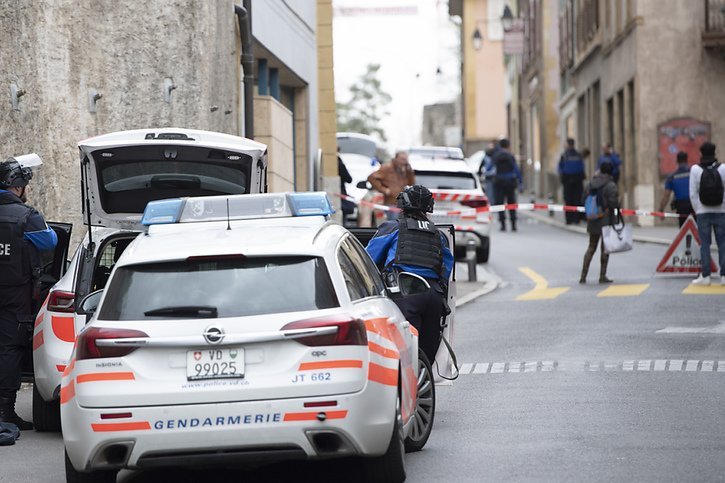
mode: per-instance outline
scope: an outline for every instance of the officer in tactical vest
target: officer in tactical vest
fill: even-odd
[[[35,280],[39,280],[41,269],[40,252],[53,249],[57,243],[57,237],[54,231],[48,227],[42,216],[33,208],[25,204],[27,184],[32,178],[32,169],[23,166],[15,157],[0,163],[0,422],[13,423],[21,430],[33,429],[32,423],[22,420],[15,412],[16,394],[20,387],[23,354],[31,343],[33,331],[33,299]]]
[[[413,273],[426,279],[430,287],[427,291],[394,299],[406,318],[419,331],[419,345],[430,361],[434,360],[441,338],[441,320],[447,309],[444,297],[449,276],[453,267],[454,259],[446,238],[425,215],[433,210],[434,201],[430,191],[422,185],[406,186],[397,197],[397,206],[403,210],[399,219],[384,222],[365,248],[385,277],[389,274],[402,271]]]

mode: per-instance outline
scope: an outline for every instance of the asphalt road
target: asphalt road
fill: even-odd
[[[455,343],[462,373],[453,386],[439,387],[435,428],[427,447],[420,453],[407,455],[408,482],[472,481],[723,481],[725,472],[725,414],[722,403],[725,386],[725,289],[713,289],[713,294],[687,294],[688,280],[653,277],[654,270],[666,247],[639,243],[632,252],[611,256],[609,275],[616,283],[611,287],[592,282],[598,278],[598,255],[593,263],[588,285],[577,284],[586,237],[524,220],[518,233],[494,233],[489,269],[502,280],[497,290],[459,309]],[[156,481],[355,481],[356,474],[350,462],[327,462],[323,464],[287,464],[246,473],[166,472],[120,475],[119,482]],[[61,436],[28,432],[14,446],[0,449],[3,462],[0,482],[64,482]],[[20,415],[30,417],[30,393],[24,390],[18,403]]]

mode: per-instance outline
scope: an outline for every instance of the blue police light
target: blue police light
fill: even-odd
[[[289,193],[288,197],[293,216],[329,216],[335,212],[325,192],[298,192],[296,193]]]
[[[168,224],[178,222],[185,202],[186,200],[179,198],[169,199],[153,201],[149,202],[145,208],[141,223],[145,226],[157,224]]]

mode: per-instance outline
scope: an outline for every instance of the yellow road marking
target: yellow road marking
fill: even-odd
[[[708,286],[694,285],[690,284],[683,290],[682,294],[694,295],[725,295],[725,286],[721,285],[712,285]]]
[[[616,297],[637,296],[642,294],[651,284],[621,284],[619,285],[613,285],[602,291],[597,294],[597,297]]]
[[[527,267],[520,267],[519,271],[533,281],[535,285],[534,289],[519,296],[515,300],[525,301],[532,300],[546,300],[556,298],[569,290],[569,287],[553,288],[548,288],[548,283],[544,277]]]

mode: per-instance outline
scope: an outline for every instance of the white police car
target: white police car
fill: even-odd
[[[257,195],[175,199],[149,203],[144,215],[147,232],[138,236],[117,261],[105,290],[92,293],[80,302],[79,312],[94,315],[78,336],[72,358],[62,377],[61,407],[67,481],[114,481],[118,469],[236,464],[246,461],[356,456],[367,481],[401,481],[405,479],[404,450],[420,450],[427,441],[433,423],[435,396],[430,364],[418,354],[417,333],[390,298],[377,269],[353,234],[327,218],[332,210],[325,193],[278,193]]]
[[[75,302],[90,292],[104,287],[113,266],[128,245],[142,229],[141,218],[147,202],[172,197],[258,193],[265,190],[267,161],[265,145],[244,138],[213,132],[175,128],[165,128],[115,132],[79,142],[84,222],[91,227],[67,267],[65,262],[70,238],[70,225],[49,223],[60,236],[54,259],[45,260],[44,286],[49,290],[36,318],[32,350],[34,373],[33,421],[38,431],[60,431],[59,399],[61,375],[68,363],[77,332],[85,325],[86,317],[75,314]]]

